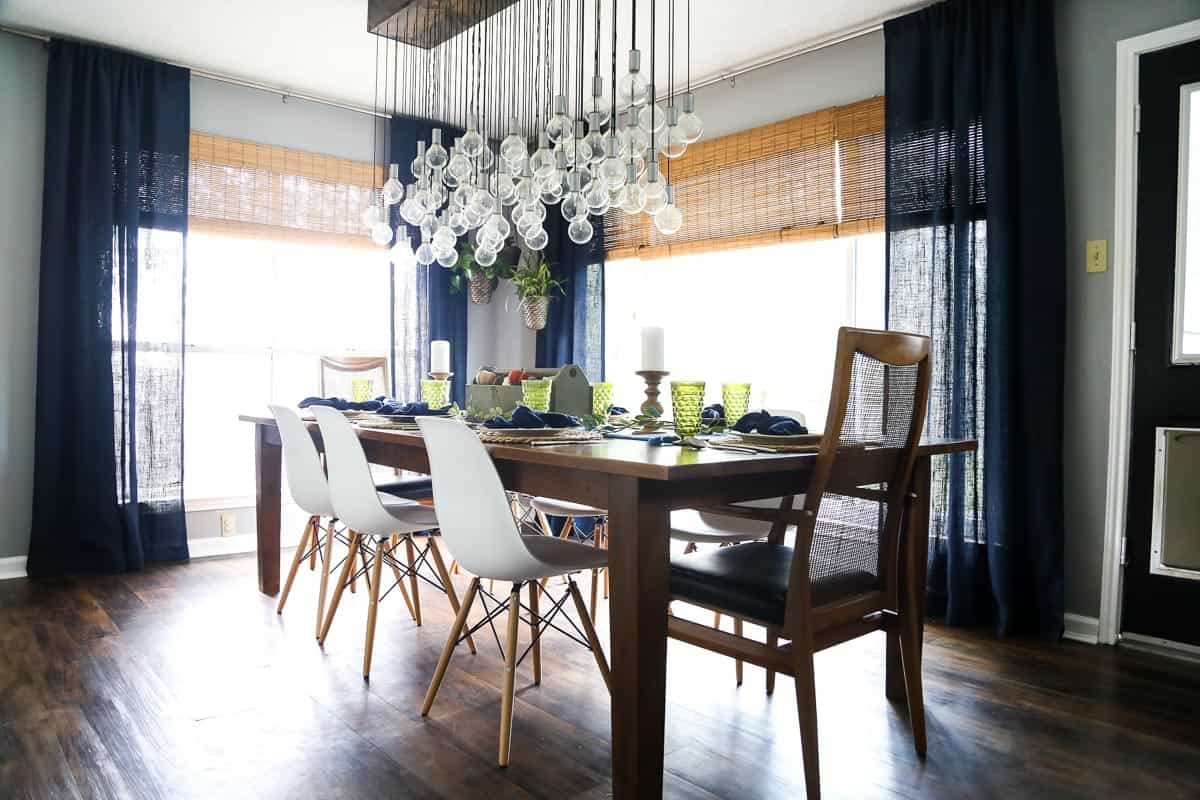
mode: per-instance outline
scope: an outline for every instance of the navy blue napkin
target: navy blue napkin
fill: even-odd
[[[776,435],[804,435],[809,432],[806,427],[793,418],[785,416],[775,416],[764,410],[756,412],[751,412],[745,415],[732,426],[732,430],[743,433],[757,432],[761,434]]]
[[[500,417],[495,417],[484,422],[484,427],[496,429],[527,428],[565,428],[576,427],[581,424],[579,418],[556,412],[536,412],[524,406],[518,406],[512,413],[511,421]]]
[[[451,406],[447,406],[440,408],[430,408],[426,402],[401,403],[390,401],[383,404],[375,413],[384,416],[441,416],[447,414]]]
[[[725,415],[725,410],[723,404],[714,404],[706,407],[702,410],[701,419],[708,422],[714,422],[724,419]]]
[[[625,415],[629,413],[628,409],[615,405],[611,405],[608,410],[609,415]]]
[[[299,408],[307,408],[313,406],[326,406],[342,411],[352,410],[374,412],[380,409],[388,400],[385,395],[372,400],[357,402],[338,397],[323,398],[319,397],[307,397],[298,404]]]

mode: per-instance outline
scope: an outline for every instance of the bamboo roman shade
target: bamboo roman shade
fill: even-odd
[[[671,237],[661,235],[646,214],[630,216],[615,208],[604,217],[607,258],[639,257],[650,258],[882,231],[884,211],[884,98],[878,97],[858,103],[826,109],[719,138],[696,142],[677,160],[659,159],[662,171],[676,187],[676,202],[685,215],[682,229]]]
[[[320,154],[192,131],[190,138],[189,223],[191,230],[214,231],[252,237],[308,237],[336,244],[379,248],[371,243],[361,217],[370,200],[372,187],[383,184],[382,167],[366,162],[342,159]]]

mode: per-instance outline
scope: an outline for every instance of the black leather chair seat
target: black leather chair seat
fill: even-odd
[[[427,476],[378,483],[376,487],[377,491],[407,499],[418,500],[432,497],[432,479]]]
[[[727,611],[734,615],[782,626],[784,622],[789,578],[793,554],[792,547],[761,542],[754,542],[671,557],[670,587],[673,598]],[[811,584],[812,606],[824,605],[840,598],[868,592],[879,587],[878,578],[860,569],[821,576]]]

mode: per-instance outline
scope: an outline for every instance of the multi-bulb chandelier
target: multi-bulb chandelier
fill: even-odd
[[[667,0],[668,91],[659,97],[654,80],[658,51],[657,0],[649,0],[649,76],[644,71],[638,36],[638,0],[628,0],[630,33],[626,72],[618,78],[618,0],[612,0],[607,74],[602,71],[601,0],[465,0],[469,24],[418,2],[377,29],[376,84],[382,76],[383,115],[388,115],[388,80],[391,72],[391,112],[438,120],[465,131],[451,142],[444,141],[442,128],[433,127],[428,141],[417,141],[411,164],[389,163],[387,180],[375,191],[363,218],[372,239],[381,246],[391,245],[390,260],[397,265],[456,265],[464,236],[480,266],[490,266],[510,240],[530,250],[543,250],[550,240],[545,225],[549,213],[562,215],[570,241],[585,245],[610,209],[651,216],[656,229],[666,236],[678,232],[684,220],[669,179],[670,163],[701,137],[703,128],[690,87],[690,0],[687,4],[687,91],[675,95],[675,0]],[[410,236],[405,224],[420,229],[419,241]],[[666,159],[666,175],[660,174],[659,154]]]

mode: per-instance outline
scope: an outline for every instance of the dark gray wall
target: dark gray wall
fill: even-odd
[[[0,32],[0,558],[23,556],[27,551],[31,514],[37,317],[47,53],[43,43]]]
[[[1099,612],[1104,532],[1113,289],[1111,272],[1085,273],[1085,242],[1092,238],[1112,241],[1114,231],[1115,87],[1117,41],[1200,17],[1200,0],[1059,0],[1056,10],[1057,42],[1065,162],[1068,265],[1065,416],[1066,610],[1094,618]]]

